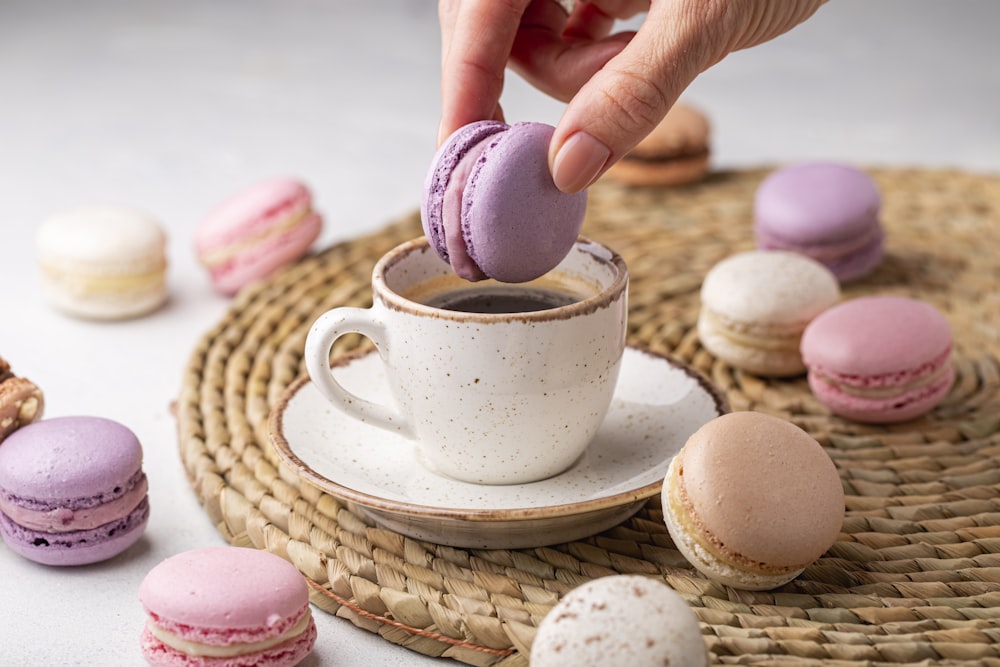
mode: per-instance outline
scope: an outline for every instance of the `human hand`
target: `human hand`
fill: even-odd
[[[507,65],[540,90],[568,103],[550,144],[549,162],[555,184],[563,191],[574,192],[585,188],[652,130],[695,77],[731,52],[763,43],[791,29],[812,15],[826,0],[578,0],[568,16],[556,0],[440,0],[439,13],[442,35],[442,113],[439,141],[463,124],[487,118],[504,119],[499,102]],[[614,22],[643,12],[647,13],[638,31],[613,33]]]

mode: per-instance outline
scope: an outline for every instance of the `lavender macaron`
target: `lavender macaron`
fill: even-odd
[[[872,271],[881,263],[884,253],[884,232],[879,218],[881,199],[877,186],[868,174],[851,166],[833,162],[813,162],[789,166],[775,171],[766,178],[757,189],[754,201],[754,228],[759,248],[765,250],[787,250],[801,253],[823,263],[842,283],[860,279]]]
[[[548,167],[547,152],[554,128],[546,124],[529,122],[510,125],[494,121],[479,121],[460,128],[445,141],[434,156],[425,181],[421,203],[421,215],[424,231],[436,253],[451,265],[457,275],[472,281],[492,278],[500,282],[517,283],[530,281],[550,271],[568,254],[582,227],[586,206],[586,191],[567,195],[555,186]]]
[[[10,549],[28,559],[47,565],[81,565],[106,560],[128,549],[142,536],[149,517],[146,477],[142,469],[142,450],[135,433],[115,421],[96,417],[61,417],[34,422],[13,433],[0,445],[0,533]]]

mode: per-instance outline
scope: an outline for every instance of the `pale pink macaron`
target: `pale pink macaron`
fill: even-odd
[[[949,323],[942,313],[927,302],[907,297],[882,295],[857,298],[843,302],[821,314],[809,324],[802,336],[801,352],[808,371],[808,381],[813,394],[835,413],[852,420],[873,423],[892,423],[912,419],[929,411],[946,396],[954,382],[955,372],[951,359],[953,340]]]
[[[203,219],[195,234],[195,248],[198,259],[208,270],[216,289],[223,294],[232,295],[248,284],[267,277],[304,256],[322,230],[322,217],[313,209],[311,192],[304,184],[292,178],[276,178],[255,184],[235,194],[220,204]]]
[[[161,562],[146,575],[139,589],[139,598],[147,614],[147,622],[140,639],[143,654],[150,665],[166,667],[292,667],[311,652],[317,636],[308,601],[308,588],[304,578],[294,566],[277,555],[255,549],[234,547],[210,547],[180,553]]]

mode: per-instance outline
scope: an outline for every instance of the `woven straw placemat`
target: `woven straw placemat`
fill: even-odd
[[[924,419],[887,427],[856,424],[834,417],[811,396],[804,379],[768,380],[741,373],[715,360],[699,346],[695,328],[702,277],[721,258],[753,247],[751,211],[753,193],[767,169],[712,174],[704,183],[680,189],[631,189],[602,182],[592,188],[584,233],[617,249],[628,262],[632,276],[629,341],[677,357],[703,373],[725,392],[733,410],[756,410],[779,415],[808,430],[827,448],[843,479],[847,508],[842,535],[830,551],[794,581],[775,591],[745,592],[712,583],[689,567],[668,538],[657,498],[623,525],[577,542],[536,549],[476,551],[419,542],[372,525],[355,506],[315,490],[279,461],[266,436],[268,413],[286,387],[304,371],[301,351],[310,322],[329,307],[370,304],[370,271],[386,250],[421,233],[416,214],[370,235],[336,245],[241,293],[223,319],[203,336],[190,358],[177,404],[180,454],[195,492],[227,541],[271,551],[293,562],[309,580],[315,605],[415,651],[475,665],[525,665],[536,626],[564,592],[590,579],[616,573],[638,573],[662,579],[682,594],[696,611],[715,664],[802,665],[1000,665],[1000,297],[1000,178],[947,171],[871,169],[883,193],[888,256],[874,275],[845,289],[846,298],[873,292],[911,295],[931,302],[946,314],[955,333],[957,381],[949,397]],[[344,352],[359,343],[351,337],[338,342]]]

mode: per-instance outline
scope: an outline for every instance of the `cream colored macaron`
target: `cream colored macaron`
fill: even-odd
[[[840,288],[837,279],[826,267],[811,258],[789,251],[749,251],[730,256],[713,266],[704,279],[701,290],[701,305],[697,327],[700,342],[709,353],[732,366],[762,376],[785,377],[804,373],[805,369],[800,350],[801,336],[807,325],[819,314],[840,300]]]
[[[663,582],[639,575],[612,575],[590,581],[572,590],[555,605],[541,622],[531,646],[530,661],[532,667],[603,667],[609,665],[626,665],[630,667],[708,667],[709,658],[697,617],[682,597]]]
[[[160,307],[167,298],[166,274],[167,264],[165,253],[166,236],[157,220],[142,211],[118,206],[85,206],[53,214],[42,223],[37,236],[37,242],[44,295],[53,306],[70,315],[83,318],[104,320],[127,319],[150,313]]]
[[[739,589],[764,590],[775,588],[791,581],[832,546],[841,531],[845,508],[843,486],[832,460],[815,439],[794,424],[779,418],[755,412],[734,412],[711,420],[693,434],[670,464],[663,486],[662,501],[665,524],[677,548],[694,567],[713,580]]]

